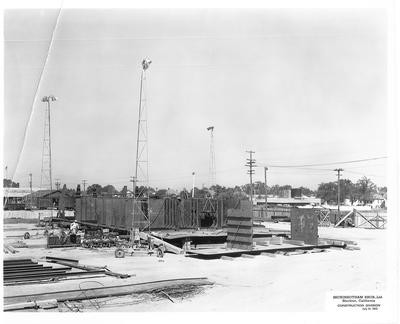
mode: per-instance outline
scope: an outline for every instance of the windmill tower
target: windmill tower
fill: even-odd
[[[133,208],[132,229],[137,230],[141,225],[137,219],[140,212],[146,221],[149,232],[150,230],[149,199],[149,184],[148,141],[147,109],[146,84],[146,72],[152,62],[145,58],[142,62],[142,66],[140,86],[139,103],[138,121],[137,134],[136,153],[135,174],[132,180],[133,184]],[[137,201],[147,202],[147,210],[144,211],[139,205]],[[136,193],[136,187],[139,186],[140,190]]]
[[[207,126],[207,131],[210,131],[210,147],[209,174],[209,188],[210,188],[215,185],[216,185],[216,175],[215,160],[214,141],[213,130],[214,132],[214,126],[209,126],[208,128]]]
[[[52,166],[51,161],[52,163],[51,154],[51,116],[50,112],[51,102],[58,100],[55,96],[51,95],[50,96],[46,96],[42,98],[42,102],[46,103],[44,123],[43,150],[42,148],[42,159],[41,176],[40,189],[47,189],[52,190]]]

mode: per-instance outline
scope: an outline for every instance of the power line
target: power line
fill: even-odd
[[[367,176],[376,177],[385,177],[385,175],[379,175],[366,173],[353,171],[346,170],[346,172],[356,174]]]
[[[318,34],[292,33],[290,34],[270,34],[248,35],[189,35],[167,36],[149,36],[145,37],[131,36],[101,37],[83,38],[85,37],[77,38],[66,38],[68,37],[54,39],[54,41],[61,42],[80,41],[84,42],[89,41],[141,41],[164,40],[236,40],[253,40],[275,38],[305,38],[312,37],[310,38],[321,37],[344,37],[342,36],[350,37],[346,32],[346,35],[339,33],[322,33]],[[19,39],[15,38],[13,39],[9,38],[4,40],[4,42],[48,42],[47,38],[25,39],[21,38]],[[351,37],[364,37],[369,36],[372,34],[364,33],[354,33]]]
[[[305,167],[320,166],[324,166],[341,164],[345,164],[362,162],[376,160],[385,159],[388,157],[386,156],[382,156],[380,157],[368,158],[364,159],[354,160],[337,162],[321,163],[314,164],[294,165],[269,165],[270,167],[281,168],[300,168]]]

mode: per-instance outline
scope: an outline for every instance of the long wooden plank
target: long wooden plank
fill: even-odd
[[[130,276],[129,274],[125,274],[117,273],[110,271],[107,269],[102,268],[95,266],[83,265],[74,262],[70,262],[57,260],[49,260],[48,262],[56,263],[61,265],[70,266],[70,267],[79,269],[84,270],[89,272],[100,271],[105,272],[103,273],[110,276],[114,276],[120,278],[129,278]]]
[[[177,254],[182,254],[183,252],[183,250],[169,243],[165,242],[165,241],[143,232],[140,232],[139,235],[141,239],[146,240],[147,240],[150,235],[151,240],[157,245],[160,245],[165,247],[166,249],[166,251],[171,252]]]
[[[292,251],[301,249],[302,250],[311,250],[315,249],[319,252],[329,248],[333,245],[327,244],[323,245],[308,245],[300,247],[298,246],[276,246],[260,247],[254,248],[250,251],[244,248],[242,249],[237,248],[229,249],[215,249],[193,250],[189,251],[187,255],[189,257],[196,257],[212,259],[213,258],[218,258],[224,255],[231,256],[238,256],[243,253],[260,254],[263,252],[271,253]]]
[[[119,285],[113,286],[71,290],[25,295],[4,296],[4,305],[19,303],[23,303],[29,301],[36,301],[53,299],[57,299],[58,302],[89,299],[92,298],[102,298],[112,296],[119,296],[150,291],[158,289],[183,285],[211,285],[214,283],[203,277],[201,278],[185,278],[164,280],[149,282],[136,283],[125,285]]]
[[[30,272],[44,270],[52,269],[52,267],[50,266],[39,266],[35,268],[30,267],[28,268],[13,268],[9,269],[3,268],[3,272],[4,274],[13,273]]]

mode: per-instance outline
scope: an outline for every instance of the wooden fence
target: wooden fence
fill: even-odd
[[[379,229],[383,229],[386,227],[387,219],[387,213],[386,209],[376,209],[361,211],[353,209],[340,219],[335,225],[335,227],[342,226],[345,224],[360,228]]]

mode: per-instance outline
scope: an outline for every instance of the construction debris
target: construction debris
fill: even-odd
[[[59,303],[88,300],[93,299],[97,300],[101,298],[124,296],[134,294],[164,294],[168,294],[169,298],[176,298],[180,295],[184,295],[191,292],[196,288],[212,285],[214,284],[206,278],[203,277],[199,278],[186,278],[166,280],[146,282],[125,285],[109,286],[104,286],[93,288],[59,291],[35,294],[26,295],[4,296],[4,310],[19,310],[27,308],[34,308],[42,303],[46,304],[49,300],[53,301],[55,300]]]

